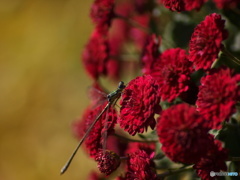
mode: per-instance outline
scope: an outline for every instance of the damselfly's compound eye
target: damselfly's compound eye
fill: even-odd
[[[118,87],[118,88],[122,89],[125,88],[124,82],[122,81],[120,81]]]

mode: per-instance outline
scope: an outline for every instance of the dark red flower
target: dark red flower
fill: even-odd
[[[210,69],[212,64],[218,57],[219,52],[223,49],[222,41],[226,39],[228,35],[227,31],[224,28],[224,23],[225,21],[221,19],[221,15],[214,13],[207,16],[206,17],[204,21],[203,21],[195,28],[190,40],[189,47],[189,60],[193,62],[195,66],[196,69],[202,69],[206,70]]]
[[[226,149],[222,148],[222,144],[220,141],[216,140],[215,141],[208,150],[207,154],[200,159],[193,167],[195,169],[196,169],[198,176],[201,177],[202,180],[214,180],[217,178],[213,176],[211,178],[210,173],[211,171],[215,172],[226,171],[227,169],[227,167],[225,161],[226,161],[228,157],[228,153]]]
[[[156,79],[160,86],[160,95],[162,99],[163,100],[167,100],[171,102],[173,100],[184,92],[188,91],[190,80],[190,75],[193,71],[192,62],[188,61],[188,57],[185,50],[178,48],[174,48],[176,49],[170,49],[163,52],[158,60],[155,64],[153,69],[152,70],[150,75],[154,77],[154,79]]]
[[[141,76],[136,78],[129,82],[128,86],[125,89],[122,95],[122,98],[120,102],[121,105],[119,122],[120,126],[131,135],[135,135],[137,133],[143,133],[149,126],[153,129],[155,126],[156,122],[154,118],[154,113],[159,113],[161,109],[159,104],[160,102],[160,98],[158,95],[158,86],[154,79],[151,76],[147,75],[145,76]]]
[[[214,0],[212,1],[216,4],[217,8],[222,9],[235,8],[236,7],[239,2],[240,4],[240,0]]]
[[[107,138],[103,136],[108,135],[114,132],[114,127],[116,123],[117,118],[116,111],[111,107],[109,107],[108,111],[103,114],[93,127],[85,141],[85,145],[91,157],[95,157],[96,153],[101,149],[103,149],[106,142],[105,142]],[[87,108],[82,118],[83,119],[79,121],[74,124],[73,129],[74,133],[79,139],[83,137],[87,130],[99,114],[102,111],[106,104],[104,104],[96,108],[92,109],[91,108],[91,107]]]
[[[86,70],[91,77],[95,80],[99,78],[99,76],[104,75],[106,75],[106,67],[109,56],[109,47],[108,42],[105,37],[102,36],[99,32],[95,30],[92,34],[90,39],[84,50],[82,55],[83,65],[84,65]]]
[[[162,145],[162,150],[172,161],[190,164],[196,162],[200,159],[203,154],[205,154],[211,137],[208,133],[209,129],[203,118],[195,109],[195,108],[186,104],[179,104],[173,106],[162,112],[160,117],[158,120],[157,131],[160,141]]]
[[[95,159],[98,163],[98,169],[101,171],[99,172],[106,174],[104,175],[109,175],[118,168],[121,162],[120,158],[115,152],[108,150],[100,150],[97,154],[95,158]]]
[[[114,16],[114,0],[95,0],[93,4],[92,3],[91,12],[91,16],[93,20],[96,24],[97,29],[104,34],[106,33],[111,23],[111,21]]]
[[[160,54],[159,47],[161,42],[161,38],[156,36],[154,33],[153,35],[149,35],[145,44],[145,47],[143,48],[142,59],[141,57],[142,65],[142,70],[143,74],[150,74],[154,68],[154,66],[158,59]]]
[[[207,76],[201,78],[201,84],[199,88],[198,98],[196,103],[198,111],[203,115],[208,122],[210,128],[217,129],[221,129],[221,123],[225,120],[227,121],[229,118],[236,110],[235,106],[237,101],[239,100],[239,89],[238,84],[240,81],[240,75],[234,76],[232,71],[227,68],[222,68],[217,70],[215,69],[211,70]]]
[[[157,176],[156,175],[155,166],[152,159],[154,157],[154,153],[150,155],[148,154],[143,150],[137,150],[136,152],[129,154],[127,162],[127,171],[124,178],[122,179],[129,180],[137,179],[142,180],[149,180],[147,179],[155,180]]]
[[[206,0],[194,0],[196,1],[190,0],[159,0],[164,6],[172,11],[179,11],[177,12],[185,11],[189,11],[194,9],[199,10],[202,6],[205,1]]]

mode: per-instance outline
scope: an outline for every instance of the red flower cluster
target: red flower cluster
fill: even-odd
[[[148,154],[143,150],[139,150],[135,152],[130,154],[129,154],[127,162],[127,173],[126,173],[124,178],[121,179],[124,180],[132,180],[134,179],[145,180],[149,179],[154,180],[157,178],[155,168],[155,166],[152,159],[154,155],[154,153],[150,155]]]
[[[207,70],[210,69],[212,64],[218,57],[218,55],[221,50],[223,46],[222,41],[226,39],[228,35],[227,31],[224,28],[224,23],[225,21],[221,19],[221,15],[214,13],[207,16],[206,17],[204,21],[203,21],[195,28],[190,40],[189,47],[189,60],[193,62],[195,66],[196,70],[201,69]]]
[[[109,46],[108,42],[105,37],[101,35],[98,31],[94,31],[90,39],[83,52],[82,57],[83,63],[88,74],[95,80],[97,80],[98,79],[100,75],[106,75],[107,71],[106,70],[106,62],[108,61],[109,55]]]
[[[195,169],[196,169],[198,176],[201,177],[202,180],[214,180],[217,178],[215,177],[211,177],[210,174],[211,171],[215,172],[226,171],[227,171],[227,167],[225,161],[226,161],[228,157],[228,153],[226,149],[222,148],[222,144],[220,141],[216,140],[215,141],[211,148],[209,148],[207,154],[200,159],[193,167]]]
[[[162,144],[162,149],[165,154],[172,160],[176,162],[180,162],[188,164],[194,163],[198,161],[206,152],[208,146],[211,141],[211,137],[208,133],[209,129],[205,121],[195,109],[195,108],[186,104],[180,104],[178,105],[172,106],[166,110],[162,112],[160,117],[158,120],[157,131],[159,139]]]
[[[106,34],[108,30],[109,26],[110,28],[111,21],[114,16],[113,9],[114,11],[114,0],[95,0],[93,4],[92,3],[91,12],[91,16],[93,20],[96,24],[96,29],[97,27],[98,31],[104,33],[102,34]]]
[[[190,82],[190,75],[193,71],[192,64],[189,60],[188,62],[188,57],[185,50],[178,48],[174,48],[176,49],[170,49],[163,52],[158,60],[155,64],[153,69],[150,74],[152,76],[156,79],[159,84],[160,88],[160,93],[162,100],[166,100],[171,101],[173,100],[184,92],[188,91],[188,86]]]
[[[152,179],[168,175],[168,173],[157,175],[153,157],[160,145],[164,154],[174,162],[186,164],[192,164],[198,175],[205,180],[212,179],[208,174],[212,171],[226,170],[227,149],[222,148],[220,141],[216,141],[209,131],[213,129],[221,129],[221,123],[230,119],[236,111],[237,102],[240,101],[240,75],[235,75],[232,70],[218,66],[231,64],[224,59],[227,55],[235,64],[240,64],[238,59],[225,50],[221,59],[214,67],[218,69],[211,69],[212,64],[218,57],[219,52],[223,49],[222,41],[227,38],[228,34],[224,27],[224,21],[219,14],[214,13],[206,16],[204,21],[196,26],[190,40],[188,54],[186,50],[179,48],[171,48],[161,53],[159,49],[161,41],[161,37],[151,33],[162,34],[163,30],[158,27],[169,21],[162,21],[159,9],[154,1],[142,0],[127,1],[99,0],[94,0],[91,10],[91,17],[95,23],[96,27],[82,55],[83,63],[89,75],[94,79],[95,83],[99,83],[100,77],[106,75],[115,79],[121,78],[122,68],[131,72],[129,76],[136,77],[140,69],[135,67],[141,64],[142,75],[130,81],[126,87],[121,81],[119,89],[107,96],[109,101],[96,108],[98,98],[94,98],[83,117],[83,121],[75,123],[74,128],[76,136],[82,137],[86,132],[90,132],[85,141],[85,145],[89,153],[98,163],[99,170],[108,176],[120,166],[126,168],[125,176],[117,177],[122,180],[139,179],[143,180]],[[199,10],[206,0],[160,0],[164,5],[172,11],[182,11]],[[143,142],[132,142],[134,138],[121,137],[120,133],[113,134],[117,121],[122,129],[133,136],[156,127],[156,133],[146,134],[140,136]],[[239,1],[229,0],[226,6],[227,0],[214,0],[217,6],[222,8],[235,6]],[[113,93],[119,98],[121,95],[119,114],[113,107],[118,99],[114,99]],[[110,105],[108,111],[101,114],[108,102]],[[149,141],[153,137],[154,141],[157,137],[161,144]],[[87,131],[93,122],[96,122],[91,131]],[[228,145],[230,137],[222,140]],[[92,179],[101,178],[95,174],[92,174]],[[161,161],[161,152],[156,160]],[[226,129],[230,126],[235,125],[226,123]],[[135,61],[141,56],[141,63]],[[62,172],[70,165],[67,164]],[[184,15],[190,17],[192,13]],[[95,117],[100,117],[97,122]],[[106,141],[111,142],[106,145]],[[201,69],[205,71],[196,71]]]
[[[104,148],[103,147],[104,140],[102,137],[105,133],[109,134],[113,133],[114,129],[113,129],[115,125],[117,120],[116,112],[113,108],[109,107],[108,114],[103,114],[100,119],[96,122],[95,126],[93,127],[85,141],[85,145],[87,149],[90,156],[94,158],[99,150]],[[81,138],[85,133],[90,126],[101,111],[105,106],[107,104],[104,104],[94,109],[88,108],[85,112],[82,119],[78,122],[75,123],[73,128],[75,135],[79,138]]]
[[[214,69],[208,73],[206,76],[201,78],[201,84],[199,90],[198,98],[196,103],[198,111],[204,116],[208,123],[209,128],[217,129],[221,129],[221,124],[224,120],[228,121],[229,117],[236,111],[235,107],[236,103],[239,99],[239,89],[238,84],[240,81],[240,75],[234,76],[231,70],[227,68],[222,68],[218,70]]]
[[[154,118],[154,113],[159,113],[161,109],[159,105],[160,101],[160,97],[158,95],[158,86],[154,79],[151,76],[147,75],[145,76],[141,76],[136,78],[129,82],[128,86],[125,89],[120,102],[121,107],[120,112],[120,116],[118,122],[122,128],[130,134],[134,135],[137,133],[143,133],[149,126],[153,129],[155,126],[156,122]]]
[[[103,173],[107,175],[109,175],[119,167],[120,163],[121,163],[120,158],[117,154],[112,151],[106,150],[101,150],[103,151],[99,151],[95,158],[95,159],[98,163],[98,169]]]
[[[207,0],[194,0],[196,1],[190,0],[159,0],[164,6],[172,11],[179,11],[177,12],[185,11],[189,11],[194,9],[198,10],[202,7],[203,3]]]
[[[219,9],[223,9],[234,8],[237,6],[238,3],[239,5],[240,1],[238,0],[213,0],[213,1]]]

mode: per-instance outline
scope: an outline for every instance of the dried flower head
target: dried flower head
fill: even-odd
[[[193,62],[194,64],[196,69],[202,69],[206,70],[210,69],[212,64],[218,57],[219,52],[223,49],[222,41],[226,39],[228,35],[227,31],[224,28],[224,23],[225,21],[221,19],[221,15],[214,13],[207,16],[206,17],[204,21],[203,21],[195,28],[190,40],[189,47],[189,60]]]
[[[121,106],[120,112],[120,116],[118,121],[121,127],[130,134],[133,135],[137,133],[143,133],[149,127],[154,128],[156,123],[154,118],[154,114],[160,112],[161,108],[159,105],[160,101],[160,97],[158,95],[158,86],[156,82],[149,74],[145,76],[141,76],[136,78],[129,82],[128,86],[125,89],[122,95],[122,98],[120,102]]]
[[[98,168],[100,171],[101,172],[107,175],[109,175],[118,168],[121,162],[120,158],[115,152],[108,150],[100,150],[97,154],[95,158],[95,159],[98,163]]]

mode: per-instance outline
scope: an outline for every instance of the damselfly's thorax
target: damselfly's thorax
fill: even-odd
[[[108,101],[111,102],[119,98],[124,88],[126,87],[123,81],[120,81],[118,86],[117,90],[116,90],[112,92],[107,95]]]

